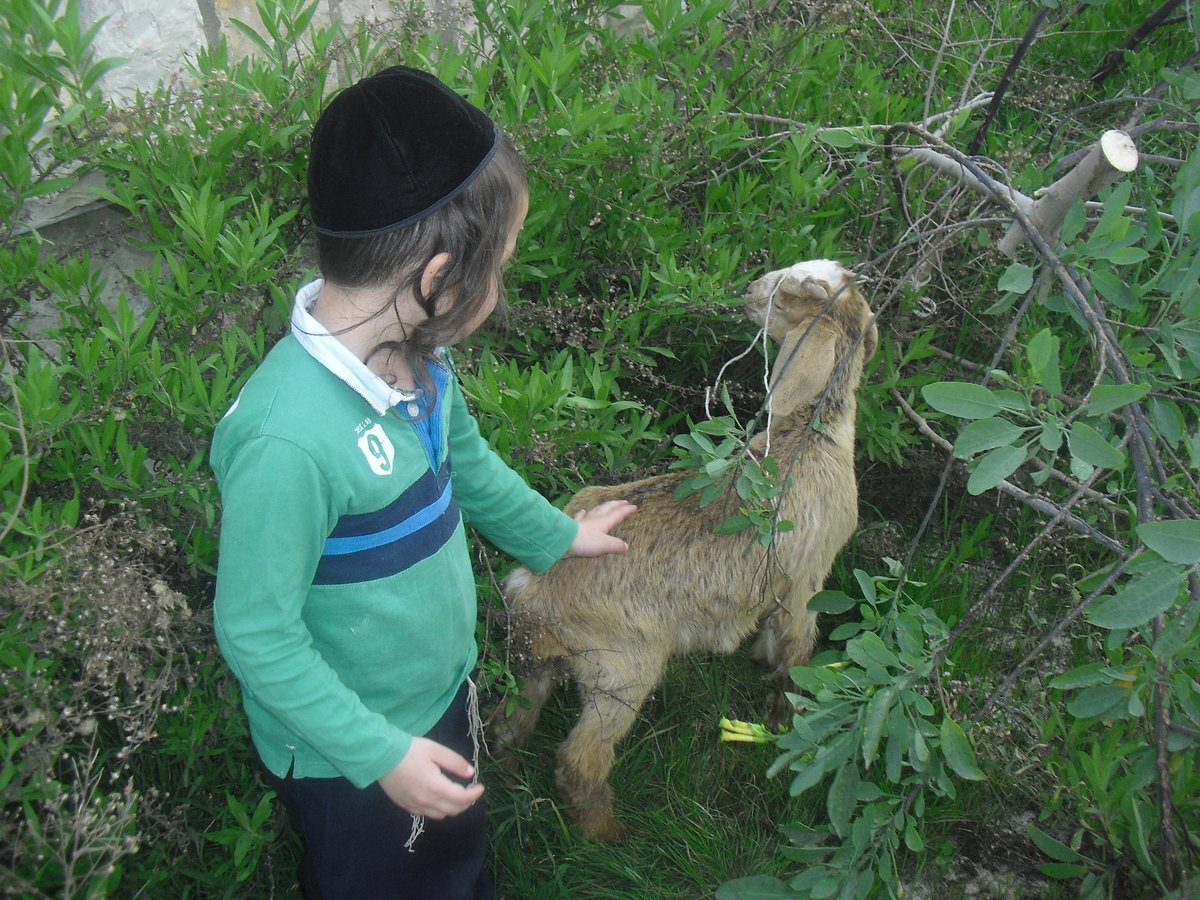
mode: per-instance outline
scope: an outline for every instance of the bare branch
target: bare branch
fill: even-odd
[[[1038,11],[1013,55],[994,92],[983,121],[980,125],[968,149],[969,155],[976,156],[979,152],[988,130],[998,111],[1012,78],[1024,57],[1039,35],[1044,21],[1050,11],[1049,7],[1043,6]]]
[[[1138,164],[1138,151],[1132,139],[1123,132],[1111,130],[1105,133],[1078,165],[1047,188],[1041,197],[1034,202],[1032,209],[1025,211],[1031,222],[1051,245],[1057,244],[1059,232],[1069,210],[1077,200],[1093,197],[1102,189],[1136,168]],[[1014,225],[998,244],[998,249],[1011,258],[1026,239],[1023,226]]]
[[[977,722],[983,719],[995,704],[1009,693],[1020,676],[1041,653],[1064,633],[1068,627],[1080,617],[1090,605],[1106,593],[1116,582],[1132,561],[1132,557],[1118,565],[1097,588],[1075,605],[1069,613],[1057,622],[1053,628],[1024,657],[986,699],[980,707],[971,717],[971,722]]]
[[[1134,49],[1167,20],[1171,13],[1183,4],[1183,0],[1165,0],[1158,9],[1151,13],[1137,28],[1130,32],[1122,44],[1108,53],[1091,76],[1091,80],[1096,86],[1124,65],[1124,52]]]
[[[8,340],[4,335],[0,335],[0,351],[3,355],[5,376],[8,376],[8,385],[12,394],[14,414],[16,419],[16,428],[20,442],[22,457],[22,472],[21,485],[16,502],[8,520],[0,531],[0,544],[2,544],[14,527],[24,506],[30,483],[30,472],[31,466],[30,453],[22,406],[17,393],[15,380],[12,376],[12,361],[9,353]]]

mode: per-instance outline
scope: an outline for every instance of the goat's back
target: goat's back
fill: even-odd
[[[520,568],[506,580],[505,595],[516,619],[547,625],[569,653],[609,644],[617,622],[628,639],[668,645],[670,654],[704,650],[731,653],[786,591],[793,573],[811,569],[818,581],[825,577],[836,553],[852,533],[858,516],[852,452],[813,430],[801,428],[776,445],[798,462],[790,472],[783,466],[788,483],[780,512],[795,528],[777,535],[770,550],[761,544],[757,530],[750,528],[734,534],[717,533],[716,525],[739,513],[742,501],[732,489],[702,508],[698,493],[677,500],[677,487],[692,474],[668,474],[618,486],[586,488],[565,507],[568,513],[590,509],[608,500],[625,499],[638,506],[638,511],[612,532],[629,543],[629,552],[596,558],[565,558],[541,576]]]

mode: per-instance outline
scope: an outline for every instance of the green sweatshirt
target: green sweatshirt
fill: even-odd
[[[449,370],[432,367],[441,393],[433,415],[421,420],[419,403],[408,401],[354,360],[303,311],[319,289],[319,282],[302,289],[292,321],[303,325],[273,348],[216,430],[210,459],[224,500],[214,617],[218,644],[240,683],[254,743],[266,767],[281,777],[345,777],[360,788],[379,778],[403,759],[414,735],[424,734],[441,717],[477,660],[475,586],[463,523],[464,517],[493,543],[536,571],[544,571],[566,552],[579,526],[531,489],[488,448]]]

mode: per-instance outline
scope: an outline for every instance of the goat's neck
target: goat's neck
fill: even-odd
[[[862,343],[849,337],[839,329],[833,329],[815,339],[809,350],[786,362],[791,369],[778,374],[773,384],[770,405],[769,431],[772,455],[794,449],[783,445],[797,444],[806,431],[818,433],[841,448],[853,449],[855,434],[856,399],[855,392],[862,376]],[[765,449],[766,433],[757,435],[751,446],[756,449]],[[818,383],[813,381],[814,371],[824,376]]]

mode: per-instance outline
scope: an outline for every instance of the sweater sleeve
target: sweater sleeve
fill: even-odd
[[[214,619],[218,644],[250,702],[262,707],[322,755],[354,784],[363,788],[395,766],[408,751],[412,737],[367,708],[313,647],[312,637],[300,613],[336,512],[331,509],[329,485],[308,453],[292,443],[273,437],[254,437],[233,448],[215,465],[223,501]]]
[[[477,421],[468,409],[456,379],[450,381],[450,446],[453,469],[453,490],[455,499],[467,520],[495,545],[536,572],[544,572],[565,554],[578,533],[578,523],[555,507],[534,490],[495,453],[481,435]]]

